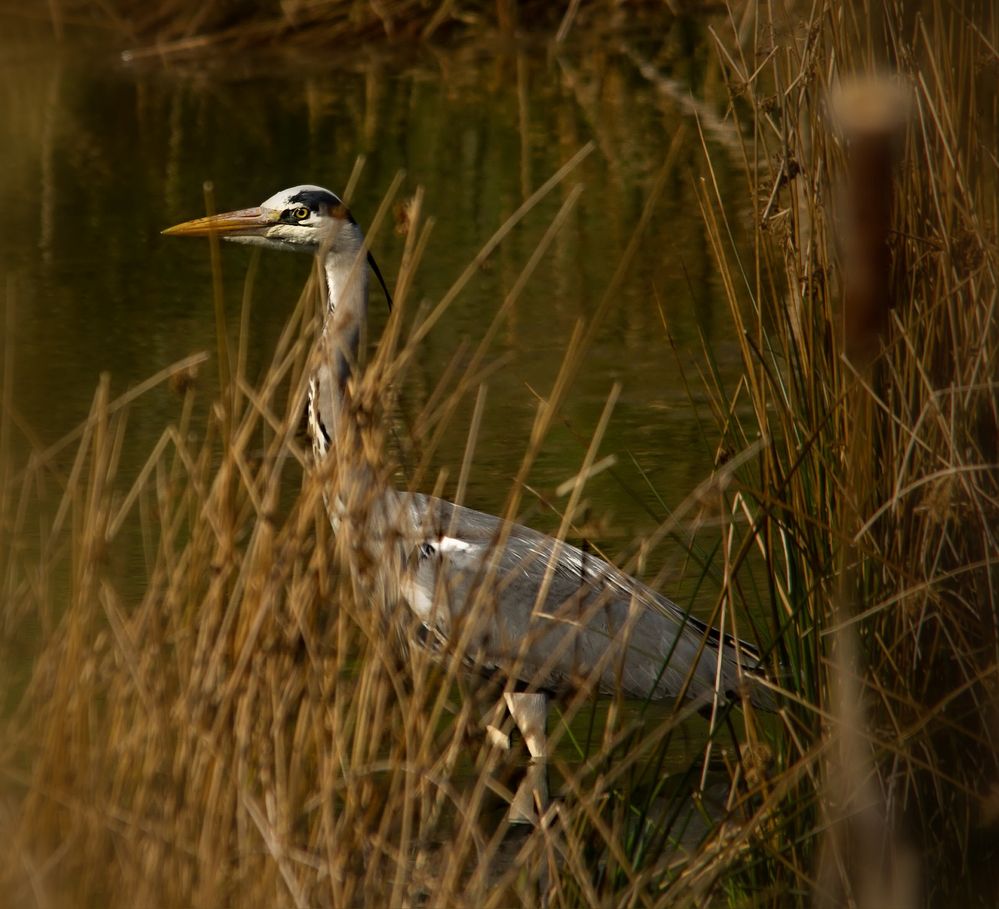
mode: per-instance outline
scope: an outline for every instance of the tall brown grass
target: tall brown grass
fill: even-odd
[[[707,159],[701,206],[743,345],[744,376],[735,388],[723,388],[706,361],[704,373],[718,425],[719,468],[690,502],[717,522],[718,615],[745,635],[748,612],[773,616],[762,642],[771,647],[786,695],[778,720],[762,726],[750,710],[709,724],[682,708],[653,714],[615,700],[599,714],[587,700],[565,703],[553,724],[555,815],[538,828],[510,831],[502,818],[518,776],[517,760],[487,747],[482,732],[493,701],[451,662],[397,644],[392,617],[371,606],[353,553],[336,547],[298,429],[315,320],[315,289],[303,293],[261,384],[250,383],[236,357],[229,390],[204,413],[189,361],[153,377],[178,389],[178,411],[133,482],[122,481],[118,461],[130,409],[143,406],[140,392],[113,401],[103,381],[84,427],[58,446],[0,466],[0,640],[11,701],[0,745],[0,895],[11,905],[510,906],[566,906],[809,903],[816,891],[840,902],[873,905],[863,881],[872,869],[895,904],[997,895],[986,857],[995,840],[997,768],[995,745],[997,446],[995,63],[999,23],[987,7],[928,4],[916,15],[866,6],[816,7],[797,19],[754,4],[739,6],[717,42],[744,145],[747,199],[754,201],[755,256],[747,262],[730,240],[746,207],[718,197]],[[825,99],[842,76],[886,69],[902,74],[915,102],[902,146],[890,248],[894,303],[869,372],[844,355],[836,199],[847,173],[845,148],[829,127]],[[399,307],[357,393],[371,418],[367,449],[385,478],[400,482],[383,436],[388,388],[401,380],[427,326],[445,310],[407,314],[407,288],[426,242],[417,202],[397,290]],[[857,651],[862,788],[875,794],[856,814],[878,834],[880,853],[850,856],[860,839],[826,784],[843,734],[831,648],[846,617]],[[567,340],[566,365],[524,447],[530,460],[596,327]],[[480,356],[471,370],[435,395],[420,421],[430,438],[460,395],[475,393]],[[124,589],[115,553],[128,533],[142,540],[139,593]],[[696,727],[696,756],[676,755],[677,739]],[[869,452],[863,487],[856,482],[857,450]],[[412,472],[428,488],[435,477],[427,463]],[[13,430],[4,411],[0,455]]]
[[[911,904],[919,876],[927,899],[980,892],[996,899],[996,876],[980,858],[994,849],[996,631],[997,426],[997,322],[996,52],[999,23],[990,5],[929,3],[895,8],[863,3],[806,8],[802,19],[744,7],[738,46],[718,40],[732,90],[732,111],[745,127],[747,176],[757,202],[757,247],[753,261],[740,261],[727,245],[726,207],[706,182],[703,211],[715,228],[717,261],[726,278],[732,313],[744,335],[745,382],[715,403],[733,447],[762,435],[767,441],[756,476],[748,480],[750,526],[739,554],[759,546],[768,564],[775,624],[791,632],[778,637],[783,666],[789,671],[788,736],[780,741],[774,793],[785,799],[771,874],[785,887],[806,880],[836,904],[884,905],[860,882],[869,869],[897,904]],[[888,241],[883,310],[865,332],[871,349],[858,356],[842,299],[849,291],[857,238],[849,207],[851,136],[838,135],[826,108],[839,83],[861,76],[893,73],[907,89],[914,105],[904,135],[893,138],[900,161]],[[844,733],[858,737],[864,774],[848,785],[867,794],[866,804],[832,804],[818,783],[834,769]],[[847,664],[831,659],[831,643],[847,633],[857,649],[856,678],[837,677]],[[831,694],[846,683],[860,698],[863,727],[855,730]],[[846,835],[825,837],[826,868],[816,883],[815,829],[820,817]],[[905,123],[896,110],[887,119]]]

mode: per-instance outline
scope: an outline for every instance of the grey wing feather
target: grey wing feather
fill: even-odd
[[[594,686],[605,693],[621,690],[634,697],[673,698],[682,692],[698,700],[717,690],[724,696],[760,674],[754,648],[706,626],[665,597],[596,556],[518,524],[428,496],[413,494],[402,498],[410,544],[402,593],[415,613],[437,633],[464,641],[464,654],[483,666],[499,668],[525,682],[547,690]],[[769,692],[757,685],[750,685],[750,697],[759,706],[770,709],[773,705]]]

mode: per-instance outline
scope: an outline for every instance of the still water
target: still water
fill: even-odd
[[[654,527],[711,471],[718,436],[701,379],[708,353],[728,394],[737,381],[736,347],[699,209],[699,188],[707,173],[699,120],[722,192],[742,181],[737,138],[723,118],[728,99],[706,33],[674,33],[623,35],[613,46],[589,44],[582,35],[558,53],[531,43],[397,51],[356,48],[352,54],[233,56],[194,64],[124,63],[115,48],[52,46],[36,36],[4,41],[1,84],[0,267],[5,279],[5,350],[13,359],[12,401],[19,455],[62,436],[85,417],[100,373],[108,372],[116,395],[191,352],[215,350],[208,244],[161,238],[161,228],[204,213],[203,183],[212,181],[219,210],[255,205],[281,188],[308,181],[340,192],[361,155],[366,161],[350,205],[361,226],[369,223],[395,174],[405,171],[402,198],[424,187],[424,212],[436,221],[411,300],[436,302],[502,222],[583,145],[595,144],[587,159],[513,231],[427,338],[401,397],[403,411],[416,414],[456,352],[480,339],[572,186],[583,184],[581,199],[491,347],[487,400],[466,502],[485,511],[502,508],[526,445],[539,397],[551,389],[572,330],[596,310],[636,226],[675,136],[683,141],[634,259],[529,481],[541,498],[559,504],[556,487],[575,474],[613,383],[623,388],[600,453],[618,462],[588,485],[592,538],[613,557]],[[308,258],[264,252],[254,295],[248,373],[257,379],[309,272]],[[126,455],[137,466],[180,406],[177,396],[159,388],[132,409]],[[234,246],[222,249],[230,330],[234,334],[250,251]],[[467,401],[432,461],[457,475],[472,402]],[[405,240],[388,228],[376,237],[373,251],[391,288]],[[650,569],[674,565],[678,593],[684,557],[668,547],[650,557]],[[527,495],[533,523],[548,530],[556,519]],[[378,291],[373,292],[374,336],[385,320]],[[210,395],[214,365],[202,370],[202,385]]]

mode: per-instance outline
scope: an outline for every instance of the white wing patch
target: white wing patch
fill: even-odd
[[[441,554],[465,553],[476,547],[472,544],[463,540],[446,536],[441,536],[436,543],[429,544]]]

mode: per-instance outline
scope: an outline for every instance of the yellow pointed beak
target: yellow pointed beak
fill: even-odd
[[[162,231],[162,235],[175,236],[241,235],[254,235],[272,225],[276,218],[270,213],[266,214],[258,207],[217,214],[184,222],[168,228]]]

